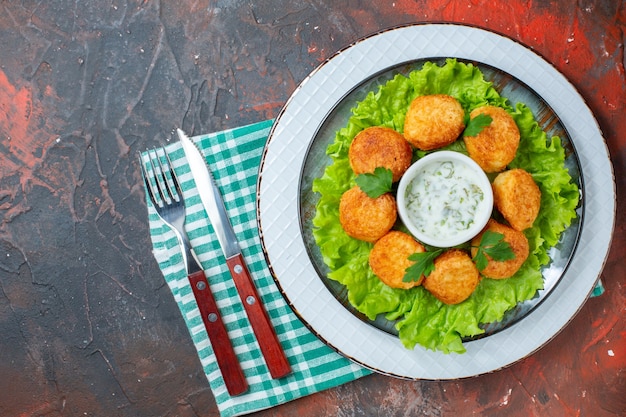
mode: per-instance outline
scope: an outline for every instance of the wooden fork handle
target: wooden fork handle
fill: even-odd
[[[251,276],[241,253],[226,259],[226,261],[248,317],[250,323],[258,342],[266,363],[271,375],[274,379],[283,377],[291,373],[291,368],[267,313],[263,306]]]
[[[247,391],[248,385],[230,340],[213,295],[209,287],[203,271],[199,271],[188,275],[188,277],[208,335],[228,392],[232,396],[238,395]]]

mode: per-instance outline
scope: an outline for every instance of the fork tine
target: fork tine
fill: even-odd
[[[174,174],[171,162],[168,155],[164,149],[164,154],[167,161],[168,162],[164,164],[161,157],[159,156],[157,151],[155,150],[156,157],[162,182],[160,185],[162,190],[164,194],[167,194],[166,197],[170,202],[180,202],[182,198],[182,191],[179,195],[177,186],[175,191],[171,185],[171,181],[176,181],[174,178]]]
[[[150,181],[150,177],[145,165],[145,161],[140,152],[139,154],[140,164],[142,176],[150,199],[154,207],[159,207],[160,205],[157,201],[154,188],[152,182]],[[150,158],[149,150],[148,153],[148,162],[152,165]]]
[[[169,167],[170,167],[170,172],[172,181],[174,185],[177,196],[179,196],[180,200],[183,201],[183,193],[179,183],[171,161],[167,152],[165,152],[165,156]]]
[[[160,158],[156,149],[151,149],[153,150],[148,150],[149,159],[152,170],[154,172],[154,176],[157,187],[157,191],[161,199],[165,204],[169,205],[173,200],[169,188],[167,184],[167,178],[164,171],[164,168],[160,160]],[[152,155],[153,152],[154,158]]]

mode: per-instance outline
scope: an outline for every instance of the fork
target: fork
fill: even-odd
[[[180,246],[188,278],[212,347],[214,352],[228,392],[231,396],[240,394],[248,390],[248,385],[226,330],[216,303],[203,270],[192,249],[185,227],[185,208],[183,194],[166,150],[161,157],[156,149],[147,151],[147,170],[144,158],[140,155],[140,162],[142,175],[146,189],[151,202],[161,220],[174,231]]]

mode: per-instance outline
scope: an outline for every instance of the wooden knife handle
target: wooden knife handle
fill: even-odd
[[[247,391],[248,385],[245,377],[228,335],[227,331],[223,322],[213,295],[210,289],[203,270],[187,275],[198,306],[219,367],[227,389],[229,394],[233,396],[241,394]]]
[[[250,322],[271,375],[274,379],[283,377],[291,373],[291,368],[283,350],[267,313],[263,306],[251,276],[241,253],[227,259],[227,264],[232,276]]]

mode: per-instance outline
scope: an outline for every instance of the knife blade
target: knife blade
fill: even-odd
[[[271,376],[275,379],[283,377],[291,373],[291,368],[266,311],[259,296],[250,273],[243,256],[236,236],[229,219],[221,193],[208,166],[204,156],[195,143],[180,129],[176,130],[181,143],[199,193],[202,203],[216,234],[219,243],[225,256],[227,265],[262,353]]]

